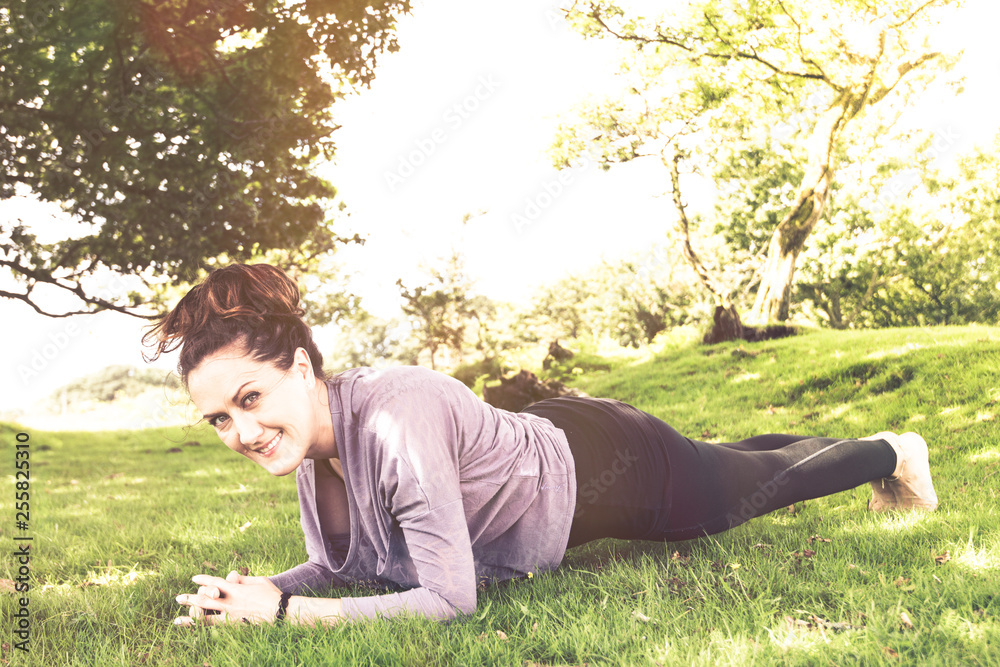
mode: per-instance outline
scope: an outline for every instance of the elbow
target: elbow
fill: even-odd
[[[438,621],[452,621],[464,615],[469,616],[473,615],[477,609],[477,601],[474,589],[470,595],[465,593],[447,598],[439,595],[441,604],[436,617]]]
[[[477,609],[477,598],[476,591],[472,590],[471,592],[463,595],[451,605],[454,611],[453,618],[462,615],[474,615]]]

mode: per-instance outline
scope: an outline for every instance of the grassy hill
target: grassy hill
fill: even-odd
[[[958,664],[1000,664],[1000,524],[996,491],[1000,484],[1000,328],[968,327],[810,333],[784,340],[707,347],[684,341],[666,344],[653,358],[608,360],[607,369],[571,376],[586,393],[630,401],[699,440],[726,441],[766,432],[792,432],[853,438],[883,430],[918,430],[928,441],[941,507],[934,514],[876,515],[864,510],[870,493],[866,486],[773,513],[713,538],[671,544],[604,540],[571,550],[557,571],[481,591],[477,616],[446,626],[418,619],[316,630],[293,627],[175,628],[169,623],[181,610],[173,595],[193,591],[190,576],[246,567],[252,575],[278,572],[305,560],[293,479],[271,477],[227,449],[204,427],[92,433],[28,431],[31,446],[32,622],[31,654],[24,655],[7,645],[0,659],[34,665],[461,664],[543,665]],[[0,497],[0,538],[13,545],[13,490]],[[12,480],[16,427],[0,427],[0,452]],[[16,609],[17,596],[0,586],[0,606],[5,627]],[[13,559],[2,560],[0,579],[15,579]],[[356,586],[341,595],[370,593]]]

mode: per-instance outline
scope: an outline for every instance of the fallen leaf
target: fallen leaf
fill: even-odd
[[[906,611],[901,611],[900,617],[904,627],[908,629],[914,629],[914,626],[909,616]]]
[[[842,632],[852,630],[863,630],[865,626],[857,626],[841,622],[834,622],[828,621],[819,617],[814,614],[810,614],[809,620],[796,619],[789,616],[784,617],[785,623],[789,631],[794,631],[798,630],[817,633],[822,633],[826,630],[830,630],[836,632]]]
[[[898,658],[899,654],[895,650],[891,648],[886,646],[887,647],[882,647],[882,651],[888,656],[892,658]]]
[[[105,476],[105,479],[116,479],[116,478],[124,476],[125,473],[121,472],[118,472]]]
[[[773,546],[763,543],[759,543],[755,545],[752,548],[763,550],[769,549]]]
[[[789,631],[793,631],[797,629],[808,629],[809,623],[806,621],[799,619],[795,619],[787,615],[783,617]]]
[[[678,551],[674,551],[671,556],[671,560],[679,562],[683,565],[688,563],[691,557],[686,556],[682,556]]]
[[[813,542],[815,541],[820,542],[827,542],[827,543],[831,542],[831,538],[824,538],[817,534],[817,535],[810,536],[807,540],[807,542]]]
[[[502,631],[497,629],[496,634],[500,640],[507,640],[508,636]]]
[[[941,554],[934,556],[934,559],[937,564],[944,564],[950,560],[950,551],[946,551]]]
[[[533,634],[537,631],[538,627],[538,623],[536,622],[534,622],[531,629],[531,634]]]
[[[206,560],[202,562],[202,566],[213,572],[217,571],[217,566],[210,562]]]
[[[905,578],[900,575],[894,582],[895,586],[900,587],[901,587],[910,582],[910,579],[906,578]]]
[[[654,619],[647,616],[641,612],[637,610],[633,610],[632,616],[638,620],[645,623],[654,622]]]
[[[248,529],[251,525],[251,521],[248,521],[240,527],[239,530],[241,533]]]
[[[243,566],[237,569],[242,576],[249,576],[249,569],[247,566]]]

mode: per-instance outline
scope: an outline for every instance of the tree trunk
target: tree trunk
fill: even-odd
[[[821,116],[814,127],[810,141],[808,164],[799,188],[796,201],[772,234],[758,290],[749,321],[759,325],[787,320],[796,262],[807,238],[823,214],[828,199],[832,178],[831,158],[837,137],[846,121],[855,111],[858,101],[855,95],[845,90]]]
[[[711,344],[740,339],[745,335],[742,322],[729,293],[715,281],[694,250],[690,239],[690,224],[686,214],[686,209],[681,196],[679,178],[679,163],[683,156],[678,146],[674,144],[672,161],[664,160],[670,170],[673,201],[678,216],[675,228],[683,255],[698,277],[703,286],[713,294],[716,302],[713,327],[704,337],[704,343]]]

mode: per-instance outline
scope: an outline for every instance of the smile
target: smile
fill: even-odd
[[[282,435],[282,431],[279,431],[277,435],[262,449],[258,450],[253,450],[261,456],[265,457],[271,454],[280,442]]]

